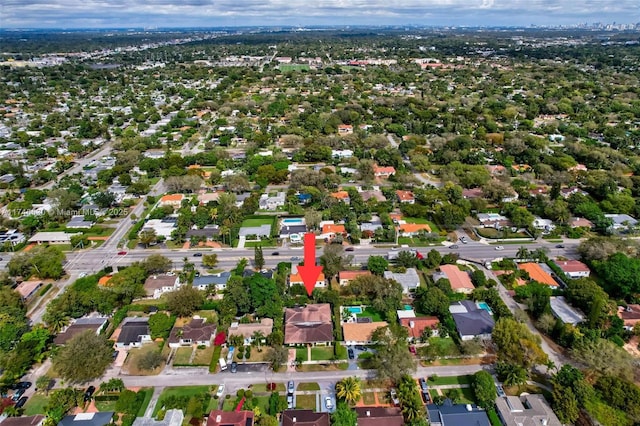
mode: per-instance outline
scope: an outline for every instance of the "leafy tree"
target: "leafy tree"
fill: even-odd
[[[519,365],[501,362],[496,365],[496,371],[499,378],[503,381],[505,385],[510,386],[520,386],[526,384],[528,377],[528,371],[523,367]]]
[[[419,395],[416,381],[409,375],[403,375],[401,379],[398,383],[398,397],[400,401],[402,413],[406,424],[425,424],[426,420],[424,406],[421,398]]]
[[[552,397],[554,410],[557,415],[559,420],[564,424],[573,424],[578,419],[579,411],[577,400],[571,388],[565,388],[561,386],[554,386]]]
[[[388,266],[388,261],[382,256],[370,256],[367,263],[367,269],[375,275],[382,276],[385,271],[387,270]]]
[[[427,288],[421,285],[420,287],[416,288],[415,297],[415,305],[418,311],[419,312],[426,315],[434,315],[441,318],[445,316],[449,313],[449,309],[450,301],[448,296],[440,288],[434,287]]]
[[[304,216],[306,225],[309,230],[313,230],[317,229],[322,219],[322,215],[320,212],[313,210],[307,210]]]
[[[48,394],[49,390],[49,386],[52,378],[46,375],[42,375],[37,378],[36,381],[35,386],[36,384],[36,390],[40,390],[45,392],[45,394]]]
[[[273,371],[277,371],[282,365],[286,364],[288,357],[288,349],[283,346],[276,346],[271,349],[271,351],[267,354],[266,359],[270,364],[273,370]]]
[[[276,416],[279,412],[280,413],[288,407],[286,401],[281,398],[279,392],[272,392],[269,398],[268,405],[268,414],[272,416]]]
[[[345,269],[351,262],[353,256],[344,256],[344,249],[342,245],[334,244],[327,244],[324,248],[323,254],[320,258],[320,263],[323,267],[324,274],[328,278],[334,278],[340,271]]]
[[[204,303],[204,296],[202,292],[195,288],[189,285],[182,285],[178,290],[171,292],[167,295],[167,309],[175,315],[179,317],[188,317]]]
[[[493,407],[496,396],[497,397],[495,384],[492,375],[485,371],[480,371],[474,374],[472,386],[478,405],[483,408],[488,409]]]
[[[154,351],[149,351],[145,353],[142,357],[140,357],[137,363],[137,367],[142,370],[150,371],[154,370],[162,365],[165,361],[164,357],[160,351]]]
[[[70,382],[75,383],[84,383],[97,378],[103,375],[106,369],[112,363],[112,342],[108,341],[104,336],[100,336],[91,331],[87,331],[73,337],[64,347],[63,346],[54,358],[53,363],[54,367],[61,377]]]
[[[255,274],[245,280],[245,284],[249,291],[252,309],[261,317],[278,318],[282,313],[282,299],[278,288],[274,280],[266,278],[259,274]]]
[[[571,356],[577,361],[585,365],[588,369],[593,370],[601,374],[615,376],[629,380],[633,377],[633,358],[624,350],[611,341],[599,338],[591,339],[582,338],[572,349]]]
[[[623,253],[618,252],[612,255],[605,261],[593,261],[592,265],[602,280],[604,289],[613,297],[628,298],[630,295],[640,293],[640,259],[629,257]]]
[[[7,265],[9,273],[13,276],[29,277],[34,275],[42,279],[58,279],[63,276],[64,271],[62,266],[65,259],[65,255],[59,247],[53,246],[46,247],[44,246],[38,246],[27,252],[21,252],[13,256]]]
[[[218,261],[218,259],[217,254],[213,253],[214,254],[207,254],[203,255],[202,260],[202,264],[207,267],[209,268],[213,268],[217,265]]]
[[[153,244],[157,242],[157,235],[155,230],[153,229],[147,229],[140,232],[138,238],[139,242],[145,246],[146,247]]]
[[[352,426],[356,425],[357,421],[357,413],[349,407],[346,403],[342,402],[338,402],[336,409],[331,415],[331,424],[334,426]]]
[[[427,256],[425,260],[425,265],[429,268],[433,269],[440,265],[442,261],[442,256],[437,250],[433,249],[427,253]]]
[[[109,192],[98,192],[93,194],[92,198],[95,203],[101,208],[108,208],[116,204],[116,197],[113,193]]]
[[[155,274],[167,272],[171,269],[172,265],[172,261],[166,257],[160,254],[152,254],[145,259],[141,264],[144,270],[149,274]]]
[[[149,316],[149,326],[151,334],[152,339],[161,338],[167,339],[173,326],[176,318],[162,312],[155,313],[157,314]]]
[[[70,388],[65,388],[53,390],[50,394],[49,399],[45,407],[45,412],[53,425],[58,424],[62,419],[72,408],[76,407],[81,400],[81,390],[76,389],[69,387]]]
[[[525,300],[529,310],[532,314],[534,318],[540,318],[544,313],[548,313],[550,310],[550,298],[552,294],[552,291],[548,285],[536,282],[532,282],[524,286],[516,287],[516,295],[520,298]]]
[[[374,309],[380,312],[386,313],[392,311],[394,312],[402,307],[402,288],[400,284],[393,280],[374,275],[368,276],[361,276],[350,282],[346,290],[356,296],[365,296]]]
[[[636,422],[640,421],[640,387],[631,382],[619,378],[614,376],[600,376],[596,382],[595,387],[600,393],[605,401],[612,406],[621,410],[627,414],[632,419]]]
[[[336,396],[351,405],[353,405],[358,401],[359,401],[362,395],[360,381],[357,377],[348,376],[336,383]]]
[[[539,336],[532,334],[525,324],[520,323],[513,319],[505,317],[501,318],[497,321],[492,334],[493,341],[498,347],[498,361],[521,366],[528,370],[537,365],[543,365],[547,363],[548,357],[544,352],[540,346],[540,340]]]
[[[254,264],[256,268],[256,269],[260,270],[264,267],[265,263],[262,247],[257,245],[254,249]]]
[[[409,352],[407,340],[407,333],[405,329],[395,324],[385,327],[381,327],[375,330],[372,334],[372,341],[376,342],[376,350],[371,359],[371,364],[372,368],[377,370],[378,377],[385,379],[389,378],[395,381],[399,381],[403,375],[415,372],[416,366]]]
[[[408,268],[412,268],[417,266],[418,260],[417,255],[409,251],[404,250],[399,252],[397,257],[395,261],[397,265],[403,267]]]

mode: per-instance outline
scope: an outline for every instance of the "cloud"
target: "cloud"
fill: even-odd
[[[391,1],[387,0],[3,0],[1,27],[42,27],[47,26],[66,27],[91,26],[114,27],[144,25],[177,26],[200,25],[211,26],[234,25],[271,25],[348,24],[415,24],[436,25],[465,24],[469,25],[540,24],[568,21],[575,22],[616,20],[621,23],[640,19],[637,0],[398,0]]]

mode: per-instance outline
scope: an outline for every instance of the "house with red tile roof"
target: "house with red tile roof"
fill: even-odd
[[[353,132],[353,127],[352,125],[342,124],[338,126],[338,133],[341,134],[352,134]]]
[[[330,194],[330,196],[339,200],[347,204],[351,203],[350,202],[350,197],[348,192],[346,191],[338,191]]]
[[[340,271],[338,275],[338,279],[341,286],[346,286],[352,281],[361,276],[367,276],[371,275],[371,272],[367,270],[361,270],[357,271]]]
[[[554,263],[567,275],[571,278],[575,279],[577,278],[590,277],[590,270],[588,266],[582,262],[577,260],[556,260]]]
[[[396,172],[395,168],[391,166],[383,167],[379,166],[375,165],[377,166],[374,166],[374,173],[375,177],[388,177],[395,174]]]
[[[416,236],[423,232],[431,232],[431,227],[427,224],[420,224],[407,223],[399,225],[398,229],[400,236],[407,237],[411,237]]]
[[[233,411],[214,410],[209,413],[207,420],[206,426],[253,426],[254,422],[254,412],[249,410]]]
[[[296,273],[293,273],[289,275],[289,286],[298,285],[304,285],[304,283],[300,274]],[[320,273],[317,279],[316,278],[316,282],[315,286],[323,288],[326,287],[326,279],[324,273]]]
[[[309,304],[303,307],[285,308],[284,333],[284,343],[287,345],[327,345],[334,341],[331,307],[328,303],[323,304]]]
[[[444,277],[450,281],[451,287],[454,292],[469,294],[476,288],[471,281],[469,274],[465,271],[460,270],[457,265],[441,265],[439,269],[444,275]]]
[[[408,331],[408,340],[412,341],[421,340],[425,334],[425,330],[430,329],[430,336],[438,335],[438,328],[440,323],[438,318],[434,316],[423,316],[421,317],[404,317],[399,319],[400,325]]]
[[[414,195],[411,191],[401,190],[397,190],[396,193],[397,198],[400,203],[413,204],[415,204],[415,199]]]
[[[518,269],[528,272],[530,277],[532,281],[535,281],[549,286],[555,288],[559,286],[558,284],[549,273],[542,269],[540,265],[536,263],[522,263],[518,265]]]
[[[375,343],[372,339],[373,332],[378,328],[387,327],[388,323],[385,321],[379,321],[377,322],[369,322],[365,323],[353,322],[347,322],[342,324],[343,332],[343,339],[347,345],[367,345]]]
[[[325,235],[330,235],[332,236],[338,234],[346,234],[346,230],[345,225],[341,224],[326,224],[322,226],[322,234]]]
[[[183,199],[184,199],[184,195],[182,194],[169,194],[162,196],[159,202],[160,207],[161,206],[165,206],[180,207]]]
[[[627,329],[632,329],[636,324],[640,323],[640,305],[636,304],[630,304],[625,307],[619,307],[618,309],[617,316],[623,320],[624,326]]]

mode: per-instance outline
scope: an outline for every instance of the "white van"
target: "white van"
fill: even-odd
[[[224,358],[220,358],[219,361],[219,363],[221,371],[225,371],[227,368],[227,364]]]

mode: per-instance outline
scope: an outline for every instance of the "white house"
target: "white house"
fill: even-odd
[[[261,195],[259,202],[259,208],[263,210],[277,210],[278,207],[282,207],[285,205],[286,197],[285,192],[278,192],[276,196],[270,196],[266,194]]]

